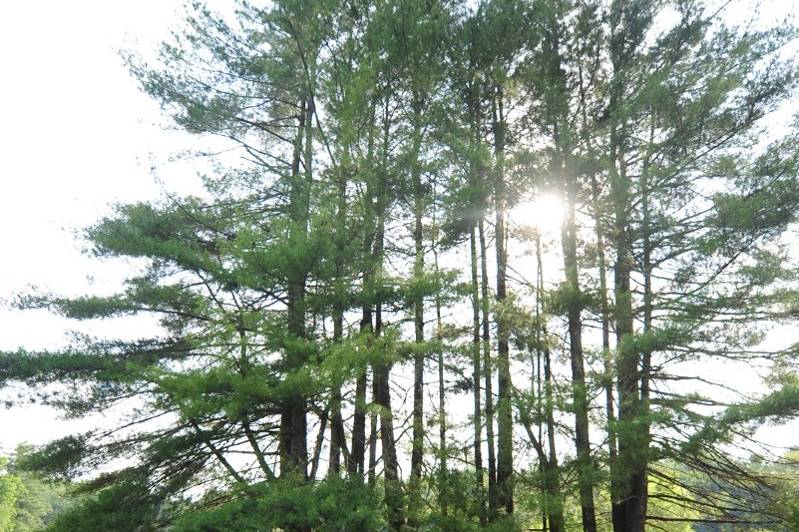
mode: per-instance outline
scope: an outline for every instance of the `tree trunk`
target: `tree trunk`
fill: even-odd
[[[484,491],[483,485],[484,481],[482,451],[482,427],[481,384],[482,373],[481,368],[480,306],[476,238],[475,224],[473,223],[470,228],[471,285],[471,292],[473,320],[472,327],[473,388],[474,406],[473,420],[474,440],[474,460],[476,476],[476,497],[481,524],[485,524]]]
[[[497,483],[494,420],[493,369],[491,354],[488,287],[487,250],[483,219],[481,218],[478,223],[479,238],[481,257],[481,280],[482,334],[483,355],[485,384],[485,404],[488,471],[488,501],[490,509],[495,509],[497,505]]]
[[[603,224],[602,223],[600,189],[595,171],[591,170],[590,179],[598,261],[601,323],[602,338],[603,380],[605,396],[606,428],[608,439],[608,458],[610,474],[610,486],[611,504],[617,500],[617,480],[615,475],[617,460],[617,448],[615,406],[613,383],[613,362],[610,341],[610,314],[608,300],[607,273],[607,265]],[[581,134],[590,156],[596,159],[597,155],[592,145],[591,134],[591,127],[588,119],[586,89],[582,64],[579,65],[578,72],[580,99],[580,110],[582,118],[582,130]]]
[[[554,403],[552,385],[551,357],[549,347],[544,347],[544,361],[547,429],[549,456],[546,465],[544,480],[545,487],[547,494],[547,515],[551,532],[562,532],[564,524],[563,511],[563,498],[560,492],[560,480],[558,459],[556,452],[554,410]]]
[[[424,192],[421,181],[421,172],[418,159],[421,145],[420,114],[418,99],[415,95],[413,105],[414,111],[413,152],[411,164],[413,195],[414,225],[413,235],[414,241],[414,279],[418,282],[424,274],[424,246],[423,237]],[[413,394],[411,469],[410,474],[412,483],[417,484],[421,477],[424,453],[424,372],[425,354],[418,346],[414,355],[414,371]],[[424,301],[421,294],[413,301],[415,341],[418,345],[424,343]],[[411,499],[417,501],[420,489],[412,487]]]
[[[610,342],[610,314],[607,293],[607,262],[605,252],[605,241],[601,224],[601,218],[597,206],[599,202],[599,188],[596,178],[593,174],[591,178],[592,192],[592,201],[595,206],[594,215],[595,230],[596,234],[599,277],[600,305],[602,339],[604,380],[603,385],[605,393],[608,441],[608,451],[612,470],[617,454],[617,449],[615,425],[615,405],[613,387],[613,375],[612,358]]]
[[[614,270],[614,286],[617,345],[617,377],[619,397],[618,428],[618,454],[616,471],[612,473],[616,480],[618,491],[612,507],[614,532],[643,532],[645,524],[646,476],[648,448],[648,438],[642,434],[639,425],[649,413],[643,411],[639,389],[640,375],[639,371],[640,355],[633,340],[634,326],[633,295],[631,289],[631,276],[633,265],[631,251],[633,246],[628,209],[630,208],[631,181],[627,173],[626,160],[627,127],[623,109],[625,80],[625,70],[631,60],[629,43],[624,42],[627,25],[638,21],[624,19],[637,16],[636,12],[628,12],[622,3],[613,2],[610,12],[611,33],[610,46],[610,58],[613,69],[610,91],[609,111],[610,123],[610,180],[614,219],[613,243],[616,251]]]
[[[435,299],[436,319],[437,329],[436,333],[438,362],[438,387],[439,403],[438,407],[439,425],[439,502],[442,515],[447,515],[449,498],[448,481],[446,431],[446,399],[445,376],[442,323],[440,294],[436,293]],[[435,272],[439,274],[439,265],[437,247],[433,247]]]
[[[375,388],[377,392],[376,400],[380,410],[380,431],[383,453],[385,492],[385,500],[389,515],[389,522],[391,530],[401,530],[404,523],[402,488],[399,481],[397,457],[395,443],[389,379],[390,375],[390,369],[388,365],[381,363],[376,366],[375,378],[376,382]]]
[[[575,219],[577,180],[570,170],[566,167],[566,216],[563,226],[562,236],[567,295],[567,315],[572,381],[572,396],[575,414],[575,446],[577,454],[577,461],[581,510],[583,530],[589,532],[596,532],[596,521],[593,494],[594,468],[591,460],[589,434],[588,407],[582,340],[582,308],[577,257],[577,228]]]
[[[641,174],[642,220],[641,234],[642,238],[642,271],[644,282],[643,305],[643,332],[646,336],[652,333],[653,307],[651,226],[650,181],[651,152],[648,148],[644,161]],[[640,380],[642,421],[641,426],[641,437],[643,441],[643,446],[648,449],[650,442],[650,423],[649,419],[650,403],[650,387],[652,350],[645,347],[642,353],[641,372]],[[641,513],[645,522],[648,504],[648,495],[647,464],[643,465],[643,478],[640,501]],[[653,111],[651,119],[649,145],[654,147],[655,116]]]
[[[379,433],[378,418],[373,412],[369,414],[370,423],[368,445],[368,474],[367,472],[368,485],[371,487],[375,485],[376,479],[377,448],[377,444]],[[378,393],[377,386],[377,381],[374,375],[376,370],[373,367],[372,396],[372,402],[377,405],[377,397]]]
[[[375,369],[375,383],[376,401],[380,409],[380,435],[384,468],[385,500],[389,515],[389,523],[392,530],[400,531],[404,524],[402,487],[399,478],[397,453],[395,443],[390,387],[390,364],[379,363]]]
[[[553,390],[552,389],[552,375],[550,354],[545,323],[540,323],[541,332],[537,331],[537,349],[539,356],[543,353],[544,363],[544,389],[545,403],[544,408],[547,430],[548,456],[544,456],[543,448],[539,454],[542,474],[542,486],[544,494],[543,506],[544,528],[552,532],[562,532],[564,524],[563,511],[563,499],[560,489],[560,478],[559,465],[556,451]],[[540,320],[541,298],[544,292],[544,275],[540,234],[536,234],[537,287],[536,306],[536,318]],[[540,383],[540,367],[536,374]],[[540,435],[537,441],[542,441]],[[540,385],[539,387],[539,401],[540,399]]]
[[[579,268],[577,254],[577,226],[575,217],[578,187],[577,171],[572,161],[572,134],[567,83],[561,57],[560,24],[554,11],[548,21],[549,29],[543,43],[544,49],[548,54],[548,77],[551,84],[547,101],[554,142],[551,170],[556,179],[562,180],[566,211],[561,230],[561,238],[564,264],[567,322],[572,380],[571,384],[575,421],[575,444],[583,531],[596,532],[596,522],[593,493],[594,471],[590,453],[588,406],[582,339],[582,296],[579,281]]]
[[[615,474],[618,488],[617,498],[613,505],[614,532],[639,532],[644,530],[643,496],[646,482],[646,461],[647,449],[643,447],[645,440],[640,433],[639,422],[643,414],[639,394],[639,354],[632,340],[634,334],[631,284],[632,260],[630,252],[632,245],[628,231],[627,210],[629,203],[629,181],[623,159],[619,157],[620,167],[611,178],[612,194],[614,199],[616,260],[614,265],[616,330],[617,338],[617,377],[620,403],[618,425],[618,460]]]
[[[473,348],[474,440],[474,458],[476,477],[476,502],[481,525],[485,525],[487,520],[482,449],[482,436],[483,420],[481,400],[481,380],[484,373],[486,380],[486,414],[489,460],[489,477],[488,481],[490,498],[494,499],[496,479],[494,449],[493,416],[488,414],[491,390],[490,349],[487,290],[488,282],[485,239],[483,233],[483,218],[485,210],[485,199],[482,193],[476,193],[482,188],[485,177],[484,165],[481,159],[482,133],[482,111],[480,99],[480,86],[473,59],[470,64],[471,80],[469,87],[468,109],[471,145],[470,162],[470,184],[472,188],[472,197],[470,203],[473,209],[470,221],[471,294],[473,317]],[[480,232],[482,260],[483,335],[481,339],[481,301],[476,235],[478,223]],[[481,353],[484,349],[484,360],[481,362]],[[478,45],[472,41],[471,47]]]
[[[313,104],[311,98],[303,98],[293,154],[289,212],[290,220],[290,240],[297,242],[304,241],[307,235],[310,184],[312,177],[312,121],[314,113]],[[279,446],[281,462],[281,475],[297,475],[304,479],[307,475],[307,426],[305,398],[298,393],[286,400],[281,416]],[[305,288],[306,274],[303,267],[296,265],[288,275],[287,292],[287,327],[290,334],[297,338],[305,338]],[[305,363],[306,354],[294,347],[287,350],[287,366],[291,372],[298,369]],[[299,174],[300,158],[304,158],[305,174]]]
[[[498,364],[498,399],[497,403],[498,433],[497,473],[498,503],[510,515],[514,509],[513,490],[513,423],[511,399],[511,391],[510,362],[507,324],[497,316]],[[496,215],[495,231],[497,267],[496,282],[496,297],[498,305],[502,305],[506,299],[507,259],[506,230],[506,188],[504,172],[505,129],[503,93],[502,86],[497,86],[493,105],[494,113],[494,133],[496,165],[495,187]]]
[[[396,451],[391,402],[390,381],[390,364],[381,362],[376,364],[375,373],[375,388],[377,404],[380,408],[380,433],[384,467],[385,501],[388,510],[390,530],[400,531],[404,524],[402,487],[399,478],[398,460]],[[385,211],[387,206],[386,192],[389,146],[389,112],[388,99],[386,99],[384,111],[384,123],[383,150],[381,178],[376,196],[377,200],[378,222],[377,233],[375,245],[375,263],[380,273],[379,277],[382,278]],[[382,321],[379,310],[375,334],[380,335],[382,327]],[[380,308],[382,303],[378,302],[376,307]]]
[[[383,429],[378,427],[378,418],[374,413],[370,413],[370,420],[369,446],[368,471],[368,486],[373,487],[376,481],[377,449],[377,444],[380,430]],[[375,262],[380,273],[382,276],[382,266],[384,219],[382,208],[378,205],[378,225],[373,254]],[[375,308],[375,336],[380,336],[382,329],[382,302],[378,301]],[[374,404],[379,404],[378,398],[380,394],[379,386],[380,382],[377,376],[379,368],[375,367],[373,371],[374,377],[372,385],[372,396]]]
[[[344,311],[342,299],[343,293],[347,288],[342,281],[344,277],[345,264],[347,200],[346,192],[347,184],[348,158],[344,159],[338,179],[336,223],[336,268],[335,300],[333,312],[333,342],[341,341],[343,334],[343,317]],[[340,462],[341,452],[346,446],[343,420],[341,412],[342,398],[340,385],[336,385],[332,391],[331,399],[330,443],[329,452],[328,475],[333,476],[338,476],[340,469]],[[347,149],[344,154],[348,154]]]
[[[351,477],[359,476],[362,481],[365,474],[366,432],[366,413],[367,373],[365,369],[356,379],[355,398],[352,435],[351,457],[348,463],[348,472]],[[375,236],[370,224],[366,223],[362,250],[362,277],[363,290],[367,291],[372,279],[373,261],[373,244]],[[367,135],[367,159],[369,168],[374,165],[375,108],[373,103],[370,107],[370,120]],[[370,222],[374,222],[373,189],[374,185],[367,180],[366,185],[366,191],[363,198],[364,208],[367,218]],[[371,306],[368,302],[363,305],[360,326],[361,333],[372,330],[372,313]]]

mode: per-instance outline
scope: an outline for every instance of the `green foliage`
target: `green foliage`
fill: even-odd
[[[26,384],[28,397],[77,417],[113,414],[110,427],[60,439],[18,457],[19,470],[0,478],[0,532],[16,519],[18,530],[261,530],[519,530],[539,526],[545,514],[579,528],[578,476],[592,487],[602,528],[610,529],[609,507],[645,499],[631,492],[635,479],[650,487],[650,517],[691,519],[717,513],[712,496],[743,499],[759,487],[759,471],[728,459],[723,448],[767,422],[783,422],[799,415],[796,350],[781,354],[769,394],[733,405],[680,386],[707,375],[682,375],[681,366],[710,358],[773,362],[757,350],[765,325],[798,315],[797,270],[779,244],[799,213],[799,155],[795,131],[761,149],[761,121],[788,99],[797,83],[797,67],[779,53],[797,34],[789,26],[768,30],[730,28],[702,1],[486,0],[467,4],[452,1],[276,0],[260,6],[238,0],[230,17],[219,16],[201,2],[190,2],[185,21],[153,62],[126,56],[132,74],[182,130],[226,143],[204,178],[204,196],[122,205],[84,233],[93,254],[135,262],[139,271],[115,294],[68,297],[35,293],[16,301],[22,309],[46,309],[77,321],[146,315],[161,326],[149,339],[113,340],[79,337],[61,351],[0,353],[0,385]],[[522,259],[497,275],[496,298],[488,286],[488,269],[499,270],[506,236],[513,253],[531,248],[543,235],[501,226],[512,206],[547,193],[566,198],[570,212],[562,227],[563,269],[535,271]],[[477,415],[493,400],[493,422],[475,422],[475,432],[498,426],[501,496],[517,479],[516,513],[505,516],[485,475],[480,486],[474,468],[484,436],[470,449],[447,401],[458,393],[480,391],[480,372],[499,374],[497,389],[476,397]],[[397,372],[418,361],[419,418],[412,435],[416,449],[431,447],[425,420],[441,429],[437,455],[423,455],[422,478],[407,482],[396,454],[408,446],[404,383]],[[751,511],[797,520],[789,483],[768,483],[775,506],[753,499]],[[58,480],[82,478],[80,500],[63,513],[36,474]],[[370,425],[372,463],[355,464],[355,424]],[[439,411],[422,415],[432,383],[425,362],[441,363]],[[570,428],[578,415],[589,441],[573,457]],[[327,464],[343,457],[345,464],[325,477]],[[663,521],[664,530],[684,531],[688,525]],[[606,345],[598,346],[591,328],[603,329]],[[134,404],[121,419],[112,407]],[[474,302],[474,324],[462,309]],[[474,281],[469,266],[481,262]]]
[[[13,475],[3,474],[0,478],[0,531],[5,532],[13,532],[17,513],[17,502],[19,497],[24,490],[21,479]],[[0,468],[4,467],[4,462],[0,462]]]
[[[170,529],[182,532],[216,531],[220,532],[232,530],[252,532],[277,528],[290,530],[295,529],[307,529],[330,532],[344,530],[376,531],[385,528],[385,517],[382,512],[379,492],[361,483],[337,478],[330,478],[315,484],[306,484],[287,479],[264,485],[250,486],[244,493],[228,494],[227,501],[207,509],[190,513],[179,519]]]
[[[14,532],[32,532],[43,529],[47,518],[51,516],[54,511],[54,490],[43,482],[32,477],[22,480],[24,488],[17,499]]]
[[[66,480],[76,477],[83,472],[80,467],[81,462],[89,450],[87,442],[91,434],[69,436],[51,442],[46,445],[28,452],[18,458],[18,464],[19,469],[39,472],[50,478]]]
[[[24,471],[19,468],[20,459],[25,457],[29,452],[29,446],[22,445],[17,448],[16,455],[10,460],[5,457],[0,458],[0,530],[4,532],[32,532],[41,530],[68,506],[65,495],[65,485],[48,483]]]
[[[127,531],[153,531],[158,529],[158,505],[151,495],[147,494],[138,483],[126,481],[100,491],[96,495],[85,498],[58,516],[45,528],[49,532],[70,532],[83,529],[87,532],[106,532],[110,530]]]

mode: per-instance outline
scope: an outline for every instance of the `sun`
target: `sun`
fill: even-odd
[[[559,232],[564,218],[564,206],[560,197],[551,193],[547,193],[539,196],[533,200],[520,203],[514,206],[509,213],[510,219],[514,224],[527,228],[536,229],[542,234],[546,234],[553,235]]]

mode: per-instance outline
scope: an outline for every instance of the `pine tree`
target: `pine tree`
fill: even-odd
[[[64,350],[0,353],[0,382],[26,385],[27,397],[78,418],[131,408],[90,432],[71,435],[27,453],[16,476],[29,470],[53,479],[80,479],[76,504],[49,523],[52,530],[390,530],[567,529],[632,531],[724,519],[742,525],[794,522],[783,485],[763,462],[734,459],[728,449],[745,446],[762,423],[793,418],[799,412],[794,348],[762,350],[765,327],[796,318],[796,266],[784,247],[799,206],[799,155],[796,130],[769,140],[766,119],[789,99],[797,80],[796,67],[781,51],[796,35],[792,28],[734,28],[703,2],[525,0],[476,2],[322,1],[280,0],[259,8],[244,1],[226,18],[197,3],[154,63],[127,57],[133,75],[179,128],[214,148],[198,196],[119,206],[84,234],[93,255],[136,265],[119,293],[70,297],[38,293],[19,298],[18,307],[45,309],[76,320],[152,317],[159,329],[133,341],[78,336]],[[723,397],[714,375],[687,373],[691,363],[762,363],[771,370],[766,394],[738,401]],[[520,228],[519,208],[554,192],[564,203],[564,220],[552,254],[541,228]],[[7,527],[20,494],[19,483],[6,474],[1,520]]]

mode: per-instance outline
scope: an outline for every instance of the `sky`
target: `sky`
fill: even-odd
[[[111,212],[113,204],[157,198],[165,186],[172,192],[187,193],[197,188],[193,174],[181,168],[169,168],[168,156],[184,147],[186,138],[163,127],[159,107],[141,92],[126,70],[117,51],[129,48],[152,49],[178,17],[183,0],[138,0],[134,2],[110,2],[105,0],[41,1],[0,1],[0,148],[0,276],[0,350],[14,350],[23,345],[29,348],[55,348],[65,343],[68,330],[128,336],[149,325],[126,320],[78,326],[42,311],[16,311],[6,306],[18,294],[35,288],[65,294],[113,290],[129,270],[129,264],[97,260],[84,254],[80,231]],[[0,409],[0,447],[10,449],[22,440],[40,443],[60,434],[66,426],[50,410],[30,405],[23,408]],[[168,185],[155,182],[151,167],[171,171]]]
[[[7,306],[19,294],[35,289],[67,295],[115,290],[134,265],[117,261],[100,261],[85,254],[79,231],[112,212],[112,204],[156,199],[165,189],[178,195],[198,191],[198,181],[188,163],[172,160],[170,156],[189,146],[187,136],[166,129],[158,106],[139,91],[117,52],[122,49],[152,50],[179,18],[183,0],[139,0],[131,2],[101,0],[45,1],[7,0],[0,2],[0,224],[0,350],[57,348],[66,342],[71,328],[88,333],[135,338],[154,325],[141,318],[76,325],[42,311],[19,311]],[[19,442],[43,443],[74,427],[43,407],[30,405],[0,410],[0,449],[10,450]],[[763,10],[766,19],[799,12],[799,0],[766,0]],[[169,182],[158,182],[153,175],[169,175]],[[789,431],[777,439],[787,443],[791,439]]]

